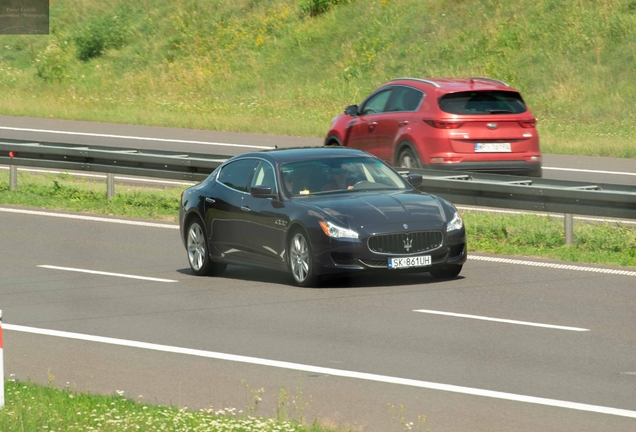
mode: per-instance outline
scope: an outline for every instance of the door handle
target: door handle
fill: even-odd
[[[241,210],[247,212],[251,211],[251,209],[249,207],[245,206],[241,206]]]
[[[375,122],[370,122],[368,125],[369,129],[374,129],[377,125],[378,123],[374,121]]]
[[[209,203],[215,203],[215,200],[211,198],[205,198],[205,201]]]
[[[401,127],[405,126],[409,124],[409,121],[405,120],[401,121],[397,124]]]

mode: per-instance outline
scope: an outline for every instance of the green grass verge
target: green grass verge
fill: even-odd
[[[0,47],[0,110],[1,114],[321,137],[327,132],[331,118],[350,103],[357,103],[378,85],[397,77],[454,77],[485,76],[503,80],[520,90],[537,118],[544,152],[636,158],[633,136],[636,132],[636,84],[633,79],[636,36],[636,0],[572,1],[559,0],[475,1],[431,0],[156,0],[152,2],[129,2],[125,0],[58,0],[51,7],[51,35],[4,35]],[[311,5],[322,5],[319,12],[307,12]]]
[[[595,223],[575,222],[574,227],[574,244],[568,247],[564,243],[564,222],[561,218],[532,215],[503,215],[464,210],[462,214],[467,230],[469,251],[499,254],[544,257],[565,261],[636,267],[636,226],[613,223]],[[178,222],[179,201],[180,193],[185,187],[173,187],[164,189],[116,185],[116,195],[112,200],[107,200],[105,182],[75,178],[69,174],[47,175],[34,175],[23,171],[18,173],[18,189],[9,191],[9,173],[0,171],[0,204],[16,205],[101,214]]]
[[[0,410],[0,430],[4,432],[30,432],[34,431],[61,432],[69,431],[88,432],[153,431],[182,432],[336,432],[336,429],[324,428],[317,423],[303,425],[301,421],[285,419],[280,409],[278,419],[270,419],[247,414],[232,408],[210,409],[194,411],[183,408],[150,404],[126,398],[117,393],[111,396],[98,395],[75,391],[69,388],[61,389],[54,387],[51,383],[47,386],[13,380],[5,380],[5,407]]]

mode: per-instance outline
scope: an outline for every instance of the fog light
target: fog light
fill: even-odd
[[[432,164],[433,163],[438,164],[445,163],[456,163],[461,161],[463,159],[460,157],[433,157],[430,159]]]

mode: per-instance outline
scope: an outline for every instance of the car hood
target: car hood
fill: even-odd
[[[447,221],[441,204],[435,196],[410,192],[384,193],[370,192],[351,194],[347,193],[321,196],[308,197],[304,204],[314,208],[318,212],[325,214],[333,221],[354,229],[392,223],[426,222],[432,225],[441,227],[445,225]]]

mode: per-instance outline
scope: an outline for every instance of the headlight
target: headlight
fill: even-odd
[[[449,232],[459,230],[463,227],[463,222],[459,212],[456,211],[452,220],[447,223],[447,232]]]
[[[321,227],[326,235],[333,238],[350,238],[357,239],[359,234],[356,231],[338,226],[330,222],[318,221]]]

